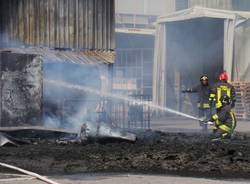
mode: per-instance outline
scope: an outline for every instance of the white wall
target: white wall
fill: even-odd
[[[135,14],[155,15],[161,15],[166,14],[170,12],[174,9],[175,0],[116,0],[116,13]]]

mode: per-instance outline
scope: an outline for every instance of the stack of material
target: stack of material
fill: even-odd
[[[250,118],[250,82],[236,81],[238,82],[232,82],[232,84],[235,88],[236,92],[236,99],[235,110],[236,118],[239,120],[249,120]]]

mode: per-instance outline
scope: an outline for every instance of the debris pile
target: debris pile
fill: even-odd
[[[235,135],[234,139],[226,142],[218,142],[214,143],[210,141],[210,135],[205,136],[198,133],[167,133],[148,131],[136,132],[137,140],[131,144],[131,142],[95,142],[83,145],[73,144],[62,145],[55,142],[42,142],[38,144],[28,144],[18,147],[2,147],[0,150],[0,160],[4,159],[6,163],[10,163],[16,166],[42,174],[69,174],[83,172],[127,172],[160,173],[172,173],[182,175],[217,177],[250,177],[250,137],[242,134]]]

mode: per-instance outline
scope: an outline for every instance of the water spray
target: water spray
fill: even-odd
[[[75,90],[82,91],[100,96],[107,97],[120,100],[125,101],[136,104],[140,105],[144,105],[153,108],[151,109],[156,109],[167,112],[185,117],[191,119],[196,120],[200,120],[199,118],[183,113],[169,108],[152,104],[152,102],[145,101],[141,100],[138,100],[124,96],[119,95],[101,91],[99,90],[83,86],[72,84],[67,83],[62,81],[49,80],[45,79],[44,82],[45,82],[52,85]]]

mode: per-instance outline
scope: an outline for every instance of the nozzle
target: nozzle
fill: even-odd
[[[207,122],[208,121],[206,117],[204,117],[196,119],[199,120],[201,122]]]

